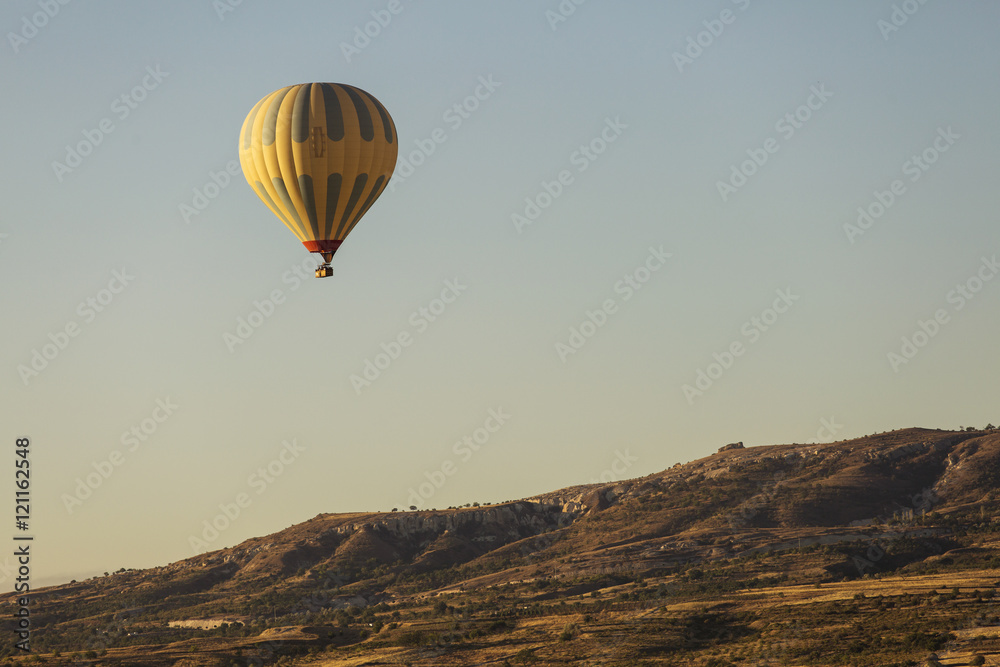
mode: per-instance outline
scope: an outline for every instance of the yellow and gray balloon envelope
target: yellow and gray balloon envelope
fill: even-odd
[[[272,212],[294,233],[310,252],[320,253],[328,262],[346,237],[386,187],[396,164],[398,144],[394,123],[383,105],[369,93],[349,85],[333,83],[305,83],[282,88],[264,97],[251,110],[242,127],[239,148],[240,162],[247,181]]]

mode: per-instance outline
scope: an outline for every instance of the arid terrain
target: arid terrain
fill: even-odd
[[[914,428],[826,444],[722,447],[717,454],[638,479],[579,486],[513,502],[437,510],[360,514],[324,514],[275,534],[154,569],[130,570],[36,591],[32,606],[32,656],[18,655],[9,641],[0,653],[4,660],[39,665],[696,665],[1000,665],[1000,522],[1000,430],[940,431]]]

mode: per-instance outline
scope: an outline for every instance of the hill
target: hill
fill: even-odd
[[[150,570],[128,571],[36,591],[31,609],[33,664],[171,665],[352,664],[462,665],[466,664],[767,665],[916,665],[936,654],[941,665],[975,664],[977,653],[1000,665],[1000,602],[993,597],[999,579],[1000,433],[994,430],[953,432],[913,428],[828,444],[727,447],[713,455],[638,479],[577,486],[514,502],[436,511],[324,514],[274,534]],[[17,656],[9,646],[0,655]]]

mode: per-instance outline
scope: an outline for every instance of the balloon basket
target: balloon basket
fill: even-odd
[[[320,278],[333,276],[333,270],[331,266],[327,264],[325,264],[318,267],[315,272],[315,277]]]

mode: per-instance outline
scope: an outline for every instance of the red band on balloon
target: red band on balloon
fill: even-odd
[[[303,244],[308,251],[318,253],[327,252],[334,253],[340,246],[342,242],[341,240],[313,240],[309,241],[304,241]]]

